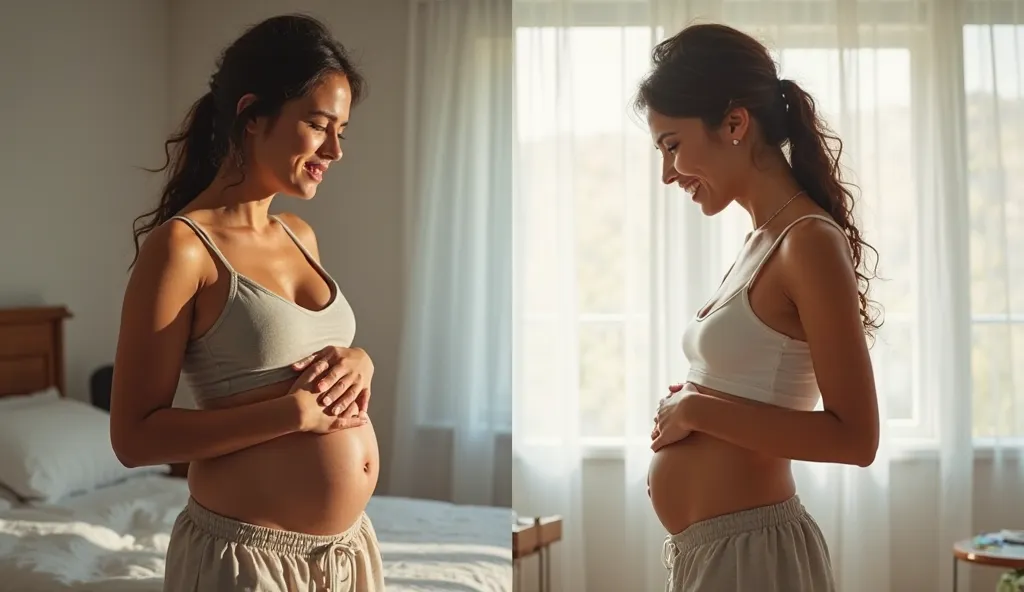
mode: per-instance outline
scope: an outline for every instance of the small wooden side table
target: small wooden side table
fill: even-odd
[[[958,565],[960,561],[976,564],[1002,568],[1011,570],[1024,568],[1024,545],[1004,542],[997,542],[991,545],[978,545],[979,536],[955,542],[953,549],[953,592],[957,592],[958,577]],[[999,539],[999,533],[987,533],[981,536]]]
[[[539,592],[550,592],[551,586],[550,546],[562,539],[562,518],[558,516],[549,516],[522,520],[513,526],[512,536],[513,558],[514,570],[518,572],[518,568],[522,559],[532,555],[537,555],[539,562]],[[516,590],[519,590],[520,578],[514,577]]]

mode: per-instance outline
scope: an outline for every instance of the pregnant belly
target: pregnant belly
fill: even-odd
[[[663,448],[654,454],[649,469],[649,486],[652,505],[661,523],[669,533],[676,534],[698,521],[743,510],[785,501],[796,492],[788,460],[767,457],[696,431],[683,440]],[[714,394],[704,389],[699,389],[707,394]]]
[[[190,492],[200,504],[217,513],[242,521],[272,528],[319,535],[338,534],[349,528],[364,510],[375,489],[379,472],[379,452],[372,423],[323,435],[304,433],[290,434],[238,452],[213,459],[192,463],[189,470]]]

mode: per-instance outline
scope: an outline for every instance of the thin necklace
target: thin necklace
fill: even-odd
[[[762,229],[769,223],[778,215],[793,201],[800,195],[805,191],[801,190],[795,194],[773,214],[764,222],[755,229],[755,231]]]

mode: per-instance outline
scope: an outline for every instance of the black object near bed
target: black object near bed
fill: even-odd
[[[105,365],[96,369],[90,376],[90,400],[93,406],[109,412],[112,386],[113,369],[113,365]]]

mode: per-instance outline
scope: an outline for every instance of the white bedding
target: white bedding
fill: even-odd
[[[185,480],[159,476],[145,476],[56,503],[19,506],[5,510],[0,503],[0,592],[123,591],[151,592],[160,590],[169,531],[188,494]],[[512,579],[510,509],[458,506],[440,502],[375,496],[367,509],[381,543],[387,592],[510,592]]]

